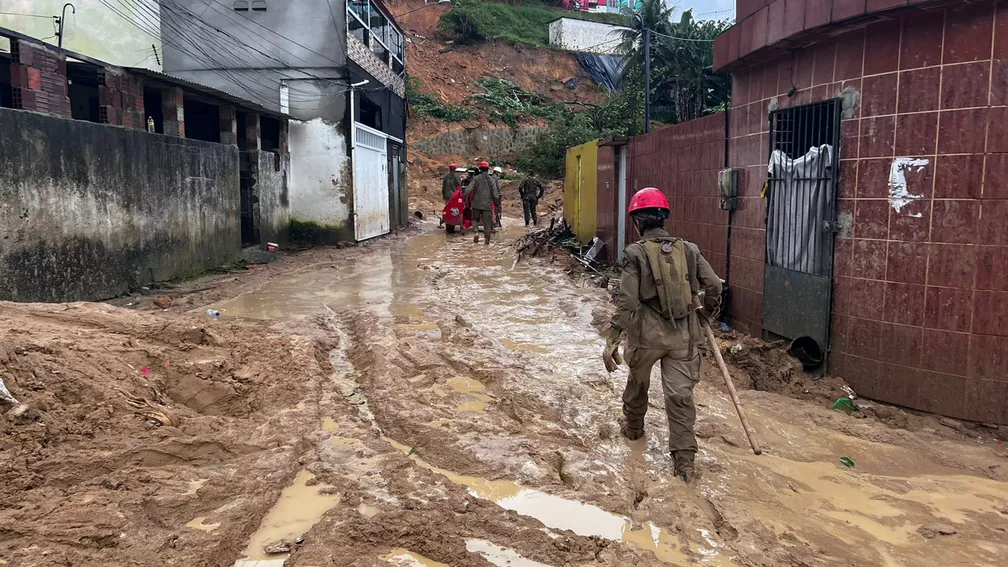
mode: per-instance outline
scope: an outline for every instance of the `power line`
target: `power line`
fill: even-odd
[[[10,16],[27,17],[41,18],[48,19],[56,18],[56,16],[49,15],[31,14],[20,13],[6,12],[0,12],[0,15]]]
[[[712,43],[716,40],[712,39],[701,39],[689,38],[665,34],[659,32],[654,30],[649,31],[654,35],[671,39],[683,41],[689,41],[701,43]]]

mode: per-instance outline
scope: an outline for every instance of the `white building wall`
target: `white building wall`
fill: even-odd
[[[620,26],[569,18],[561,18],[549,23],[549,40],[551,45],[571,51],[586,52],[611,55],[619,55],[617,49],[622,40],[621,33],[628,28]]]
[[[344,240],[354,240],[350,218],[353,194],[349,158],[347,154],[347,141],[339,125],[318,118],[307,121],[291,120],[289,124],[290,174],[289,192],[290,218],[297,223],[310,223],[326,233],[339,233]]]

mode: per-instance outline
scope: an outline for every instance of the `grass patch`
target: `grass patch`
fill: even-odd
[[[442,16],[438,25],[440,30],[452,36],[457,43],[478,43],[490,40],[506,41],[513,44],[540,47],[549,47],[549,23],[557,18],[564,17],[617,25],[627,25],[628,18],[618,14],[600,14],[554,9],[544,4],[532,3],[517,5],[486,2],[477,2],[473,0],[456,0],[449,11]]]
[[[475,114],[472,110],[442,102],[433,96],[420,92],[418,79],[409,78],[406,87],[407,100],[411,113],[415,116],[422,118],[430,117],[439,119],[447,123],[458,122],[473,118]]]

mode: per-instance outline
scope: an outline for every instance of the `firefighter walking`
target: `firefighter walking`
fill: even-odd
[[[442,178],[442,194],[445,204],[449,201],[461,184],[461,180],[459,176],[457,164],[450,164],[448,173]]]
[[[488,173],[489,165],[485,160],[479,164],[479,172],[464,190],[465,196],[470,199],[470,206],[472,213],[472,219],[473,227],[476,231],[474,237],[474,244],[479,242],[478,222],[482,221],[486,245],[489,245],[494,224],[493,206],[500,199],[496,184]]]
[[[693,397],[694,386],[700,379],[701,361],[698,346],[704,339],[701,317],[709,318],[719,307],[722,287],[721,281],[695,244],[670,236],[663,228],[670,209],[664,193],[657,188],[645,188],[633,195],[628,212],[642,239],[627,246],[622,264],[621,286],[603,357],[606,368],[611,373],[625,358],[630,370],[623,398],[622,434],[632,441],[643,436],[651,372],[655,363],[661,362],[661,375],[669,432],[669,449],[674,462],[674,473],[688,483],[692,479],[697,445],[694,429],[696,413]],[[619,356],[618,346],[624,333],[627,340],[624,357]],[[703,306],[698,311],[696,303],[702,295]]]
[[[542,198],[545,193],[545,187],[541,181],[534,177],[524,179],[519,186],[519,193],[522,201],[525,226],[529,226],[530,220],[533,225],[538,225],[538,218],[536,209],[538,201]]]

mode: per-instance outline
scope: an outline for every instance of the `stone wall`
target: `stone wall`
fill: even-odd
[[[547,132],[548,126],[528,126],[516,130],[509,128],[463,128],[447,132],[425,139],[411,143],[410,150],[415,151],[431,156],[447,154],[470,156],[481,156],[487,158],[516,154],[533,142],[541,134]]]
[[[114,297],[144,284],[193,275],[237,257],[240,247],[238,148],[234,147],[155,134],[142,131],[0,108],[0,300],[49,301],[99,300]]]

